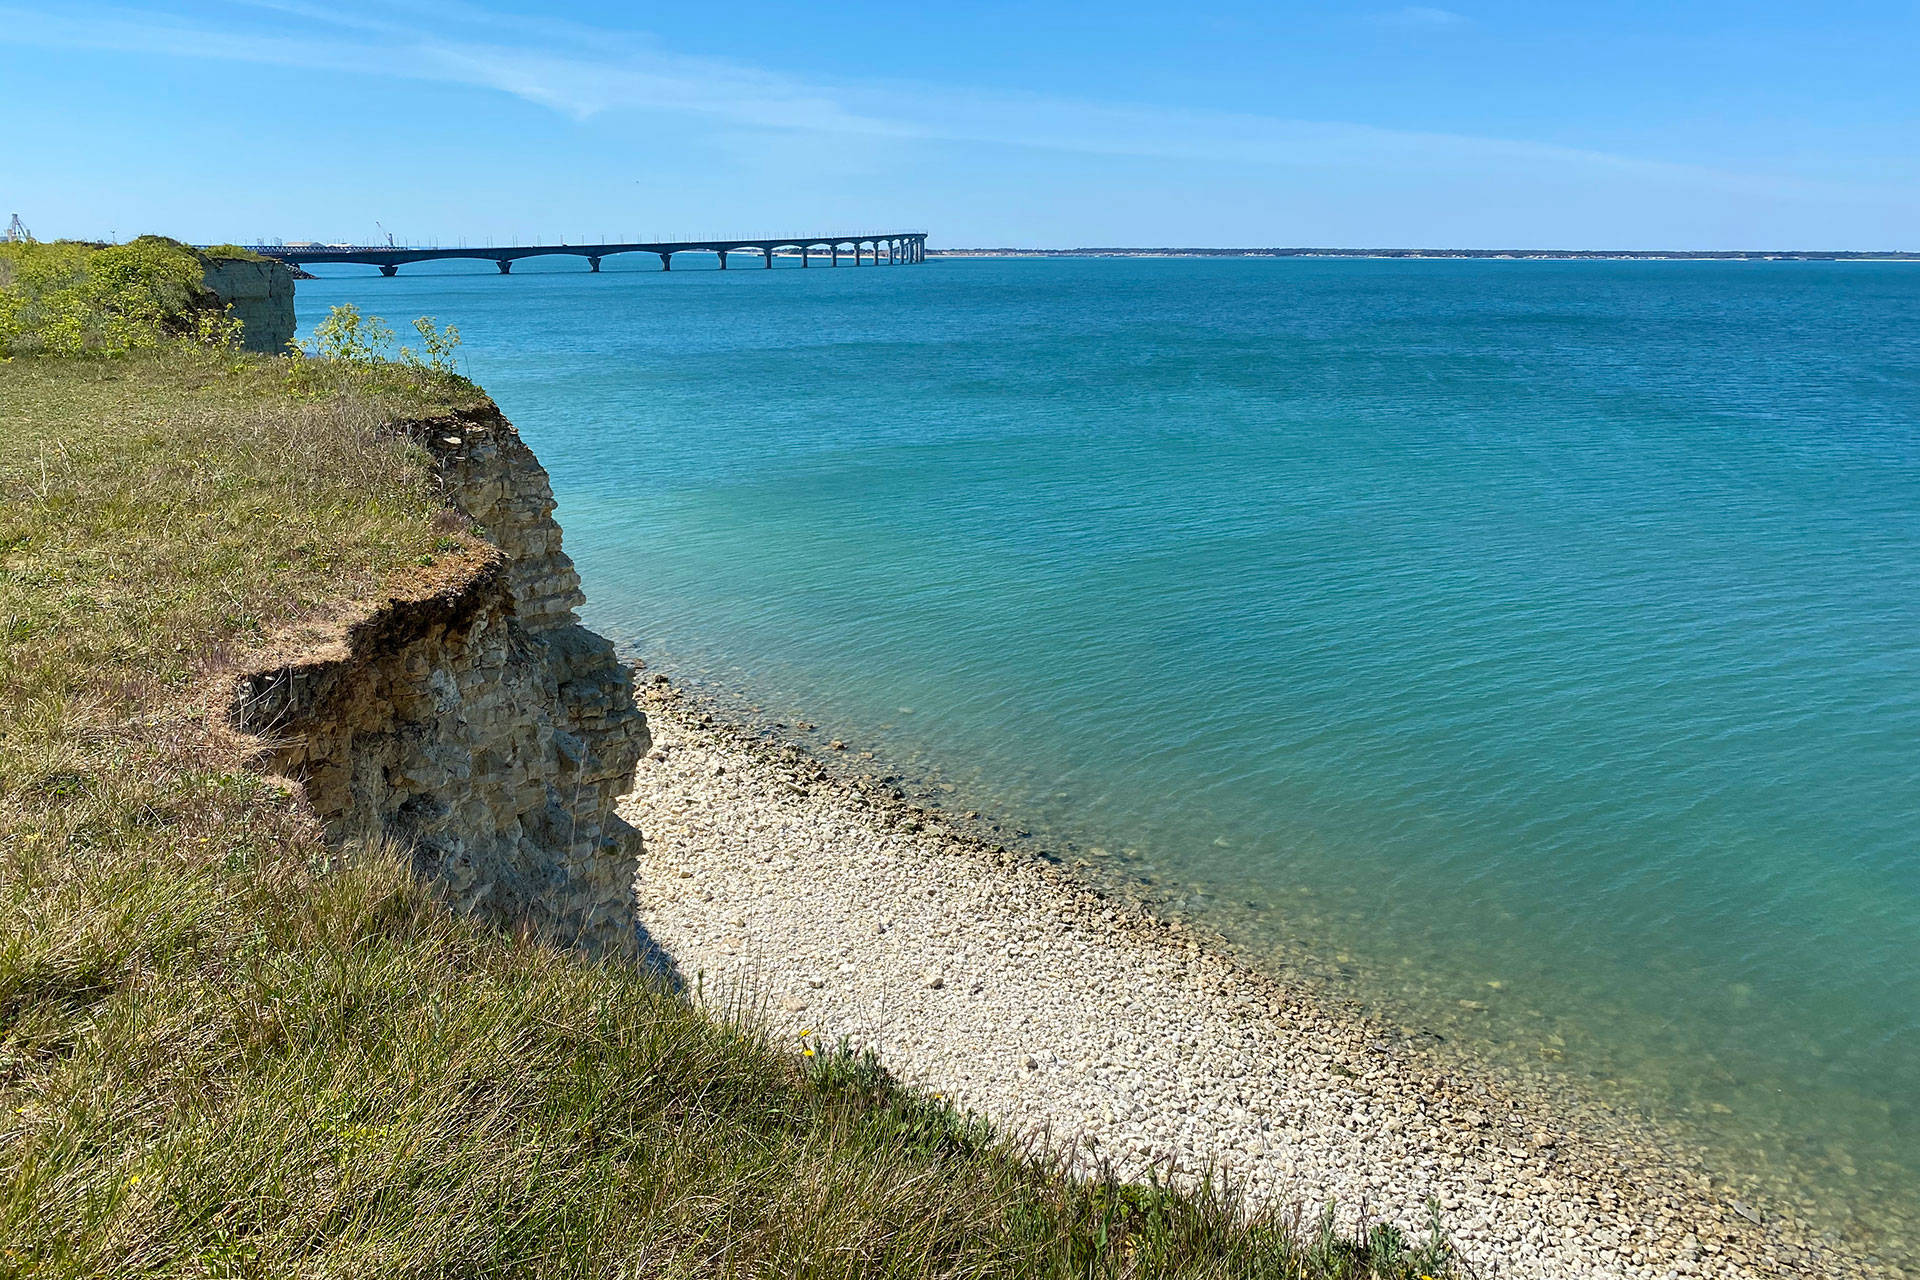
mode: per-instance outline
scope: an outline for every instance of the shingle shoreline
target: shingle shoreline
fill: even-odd
[[[1363,1216],[1424,1234],[1430,1198],[1474,1272],[1484,1277],[1867,1276],[1876,1272],[1809,1242],[1791,1222],[1750,1222],[1751,1208],[1704,1188],[1651,1144],[1577,1125],[1409,1036],[1246,967],[1192,925],[1164,921],[1042,858],[984,844],[869,778],[835,776],[796,745],[773,743],[657,677],[644,687],[656,743],[620,809],[645,835],[637,889],[640,924],[703,1000],[759,1005],[775,1035],[872,1047],[897,1075],[980,1112],[1005,1130],[1068,1146],[1135,1176],[1215,1172],[1258,1202],[1278,1202],[1310,1219],[1328,1202],[1348,1224]]]

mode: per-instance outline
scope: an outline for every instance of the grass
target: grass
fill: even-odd
[[[332,618],[420,567],[470,553],[439,507],[424,458],[381,425],[478,397],[458,379],[387,366],[358,369],[176,348],[113,359],[0,361],[0,1276],[1000,1276],[1413,1277],[1446,1273],[1444,1247],[1410,1245],[1388,1226],[1345,1237],[1324,1222],[1245,1214],[1230,1195],[1066,1176],[1052,1156],[1023,1150],[845,1049],[804,1057],[768,1041],[748,1019],[715,1018],[658,985],[644,969],[558,950],[509,927],[455,915],[417,884],[393,849],[324,847],[282,792],[249,770],[209,694],[242,656],[291,623]]]

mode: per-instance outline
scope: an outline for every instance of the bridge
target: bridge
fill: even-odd
[[[797,238],[462,247],[319,244],[285,244],[245,246],[254,252],[293,265],[347,263],[377,266],[383,276],[393,277],[403,264],[451,259],[475,259],[495,262],[502,274],[510,273],[513,263],[526,258],[557,255],[584,258],[590,272],[599,272],[604,258],[626,253],[650,253],[659,257],[662,271],[671,270],[673,256],[682,253],[713,253],[724,271],[729,254],[756,253],[770,269],[777,252],[798,253],[802,267],[808,267],[815,256],[824,257],[831,266],[840,266],[843,247],[856,265],[908,264],[924,262],[926,232],[900,232]]]

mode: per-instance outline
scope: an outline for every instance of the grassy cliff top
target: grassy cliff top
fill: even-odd
[[[426,460],[387,424],[478,400],[463,381],[421,370],[249,357],[177,343],[114,359],[0,359],[0,902],[0,1275],[1158,1275],[1346,1277],[1440,1274],[1441,1256],[1411,1254],[1386,1230],[1363,1242],[1241,1217],[1226,1198],[1067,1178],[934,1099],[899,1089],[869,1062],[826,1051],[807,1058],[694,1008],[633,965],[571,953],[452,912],[424,891],[391,849],[323,847],[283,793],[252,771],[224,725],[220,690],[249,652],[292,622],[343,617],[398,578],[472,553],[438,504]]]

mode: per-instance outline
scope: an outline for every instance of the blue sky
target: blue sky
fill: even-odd
[[[1755,248],[1920,248],[1920,4],[1687,3],[1382,5],[1053,3],[945,5],[479,3],[466,0],[142,0],[0,3],[0,215],[17,209],[41,236],[165,232],[200,241],[261,238],[467,242],[928,229],[936,245],[1371,245]]]

